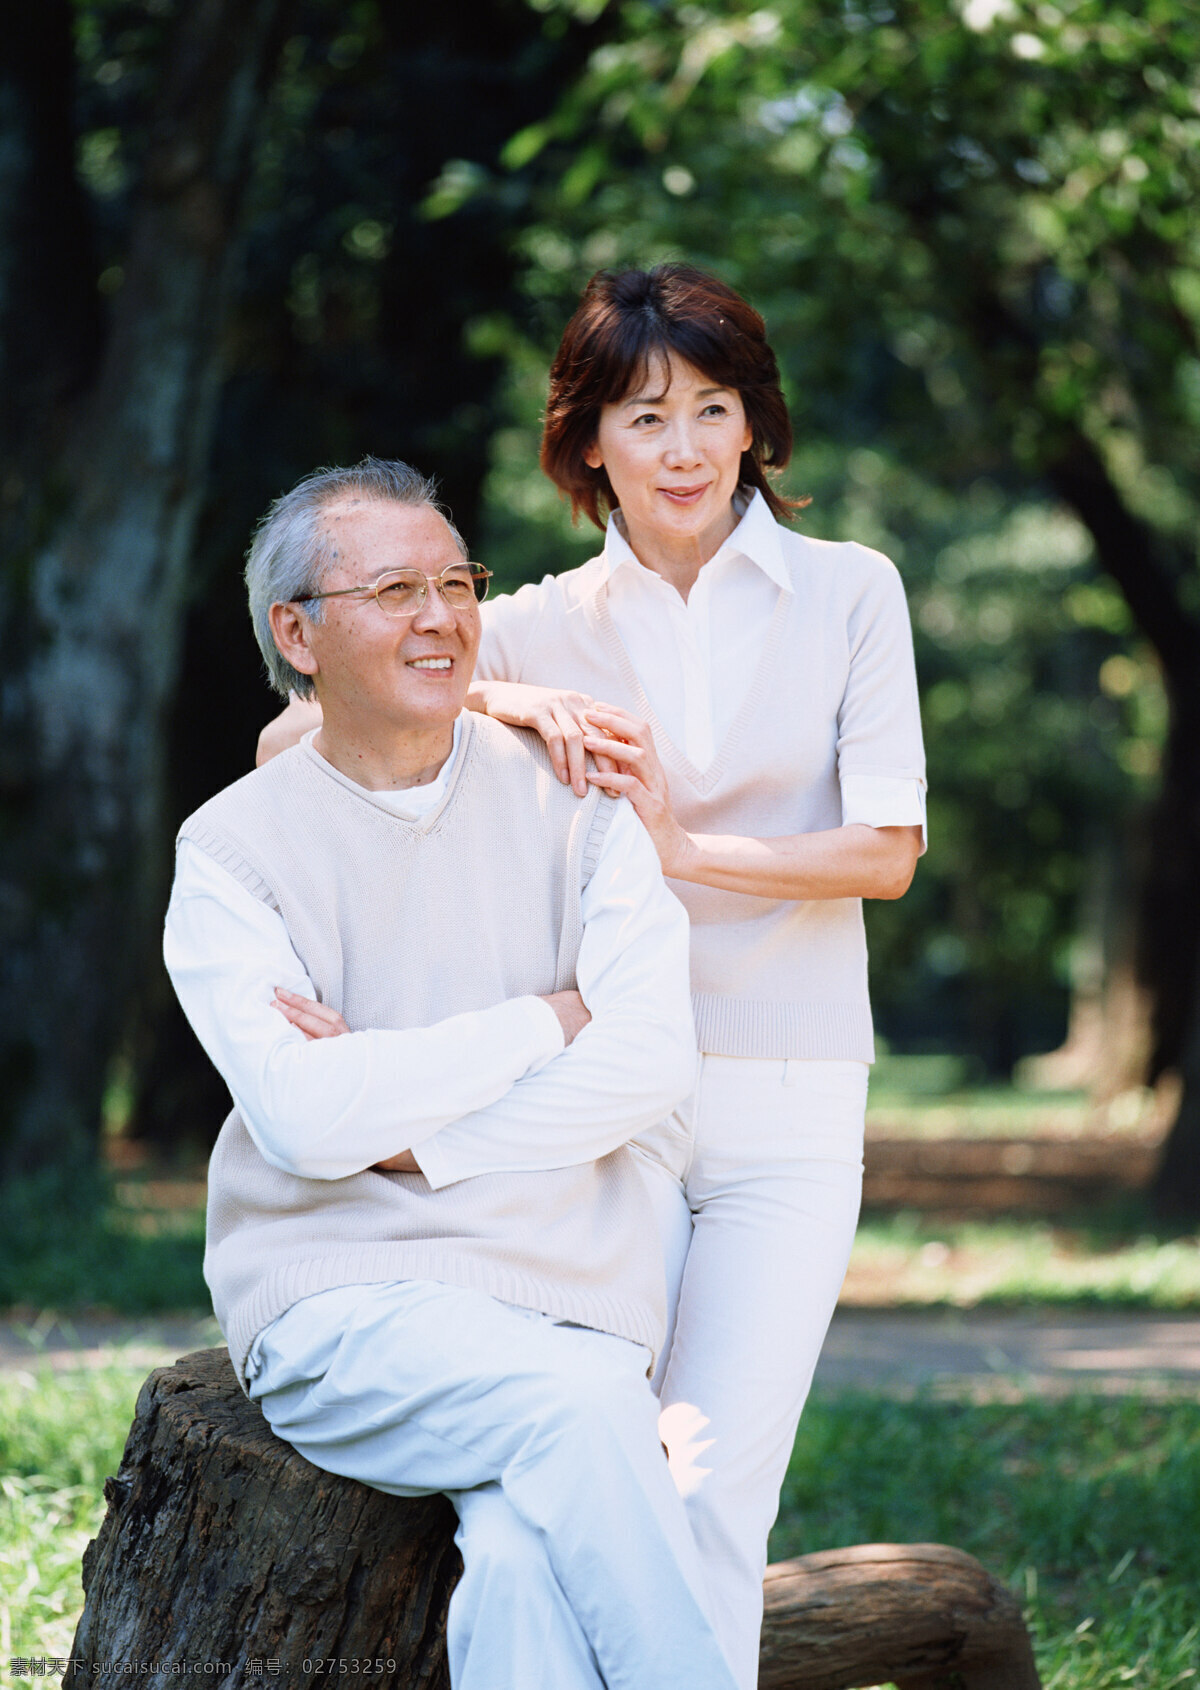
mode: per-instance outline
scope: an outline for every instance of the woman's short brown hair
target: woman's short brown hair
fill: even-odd
[[[692,266],[670,262],[648,270],[600,271],[591,279],[565,331],[552,367],[540,459],[543,470],[571,499],[573,517],[581,511],[601,529],[607,512],[618,504],[605,469],[588,467],[584,455],[596,440],[602,405],[620,401],[647,377],[651,358],[673,352],[714,382],[739,392],[752,433],[751,447],[743,454],[739,480],[761,492],[776,518],[788,518],[803,501],[786,499],[769,485],[765,471],[785,467],[791,455],[792,433],[774,353],[767,342],[763,318],[727,284]]]

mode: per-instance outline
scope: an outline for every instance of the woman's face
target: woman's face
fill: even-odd
[[[652,359],[644,382],[624,399],[602,407],[596,439],[584,457],[590,468],[605,467],[635,552],[640,534],[659,543],[688,542],[711,543],[710,556],[732,529],[731,500],[738,484],[741,458],[753,440],[739,392],[720,386],[689,363],[673,354]]]

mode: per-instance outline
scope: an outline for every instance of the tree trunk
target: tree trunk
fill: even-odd
[[[0,794],[6,814],[0,842],[0,976],[5,1001],[0,1046],[0,1153],[11,1170],[67,1161],[90,1150],[105,1078],[145,934],[160,905],[165,870],[160,818],[163,726],[177,670],[180,627],[188,591],[187,562],[210,444],[225,300],[238,249],[237,217],[252,158],[255,118],[283,0],[197,0],[181,10],[168,41],[129,247],[105,345],[92,373],[82,352],[68,374],[50,377],[29,345],[53,347],[74,329],[79,301],[62,304],[65,321],[6,308],[0,328],[0,360],[23,381],[7,398],[26,426],[8,445],[0,528],[4,559],[0,581]],[[19,99],[0,102],[1,145],[18,165],[0,181],[0,233],[24,229],[17,212],[73,137],[44,131],[43,101],[66,122],[62,92],[73,78],[66,0],[26,9],[63,28],[18,63]],[[86,291],[94,298],[95,271],[85,266]]]
[[[97,1538],[84,1556],[85,1604],[64,1683],[125,1684],[124,1661],[150,1660],[172,1675],[189,1661],[230,1687],[277,1675],[295,1685],[351,1675],[401,1687],[449,1690],[444,1647],[445,1609],[459,1570],[453,1511],[445,1497],[399,1499],[320,1471],[279,1440],[238,1386],[226,1351],[198,1352],[152,1374],[141,1392],[120,1471],[104,1488],[110,1506]]]
[[[1175,1069],[1182,1080],[1180,1106],[1151,1195],[1161,1212],[1192,1217],[1200,1216],[1200,620],[1189,600],[1194,558],[1181,544],[1158,534],[1125,507],[1096,450],[1080,436],[1052,468],[1051,480],[1091,531],[1102,566],[1114,577],[1140,627],[1160,658],[1170,706],[1170,720],[1159,798],[1151,819],[1148,858],[1138,938],[1139,970],[1151,993],[1154,1048],[1151,1058],[1151,1079]]]
[[[119,1474],[105,1485],[109,1511],[84,1560],[85,1605],[64,1683],[126,1683],[131,1662],[156,1663],[159,1673],[182,1675],[185,1664],[236,1688],[249,1680],[366,1676],[398,1690],[444,1690],[448,1683],[444,1643],[446,1607],[459,1572],[453,1512],[445,1498],[399,1499],[320,1471],[271,1434],[259,1410],[240,1392],[225,1350],[206,1350],[152,1374],[141,1392]],[[807,1556],[768,1569],[760,1681],[763,1690],[838,1690],[892,1679],[904,1690],[1038,1690],[1039,1681],[1018,1604],[970,1555],[938,1545],[873,1545]]]

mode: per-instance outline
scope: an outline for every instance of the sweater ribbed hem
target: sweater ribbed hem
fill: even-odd
[[[853,1060],[871,1063],[875,1060],[872,1019],[869,1005],[857,1003],[758,1001],[708,994],[695,994],[693,999],[698,1045],[704,1053],[763,1059]]]
[[[642,1344],[651,1354],[651,1370],[664,1336],[662,1325],[650,1304],[605,1293],[602,1289],[552,1284],[483,1253],[475,1258],[457,1245],[452,1251],[426,1241],[387,1241],[284,1264],[257,1282],[248,1296],[238,1298],[234,1310],[215,1308],[243,1391],[248,1354],[258,1334],[292,1306],[306,1297],[347,1285],[412,1280],[428,1280],[482,1292],[498,1300]]]

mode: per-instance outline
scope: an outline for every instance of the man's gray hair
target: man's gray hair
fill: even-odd
[[[257,528],[246,558],[245,579],[253,628],[273,688],[286,698],[291,691],[306,699],[314,697],[313,679],[294,669],[275,645],[268,613],[275,602],[289,603],[319,591],[336,554],[321,515],[326,507],[346,496],[432,509],[445,519],[465,560],[469,555],[467,547],[438,499],[435,482],[401,461],[367,457],[352,467],[326,467],[313,472],[273,503]],[[321,622],[325,605],[318,600],[300,607],[312,623]]]

